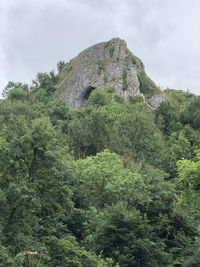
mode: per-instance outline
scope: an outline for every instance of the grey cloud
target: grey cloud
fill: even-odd
[[[9,80],[30,82],[38,72],[46,72],[56,68],[56,63],[60,60],[68,61],[82,50],[95,43],[108,40],[117,36],[126,40],[129,48],[142,59],[146,67],[147,72],[152,79],[163,88],[169,87],[186,90],[188,89],[200,95],[200,54],[199,50],[200,44],[200,19],[198,13],[200,2],[196,0],[102,0],[60,0],[56,1],[50,0],[17,0],[1,0],[0,5],[0,90],[4,87]]]

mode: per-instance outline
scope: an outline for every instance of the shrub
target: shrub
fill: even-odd
[[[113,93],[115,90],[115,88],[113,87],[108,87],[107,90],[108,93]]]
[[[144,100],[142,96],[129,96],[129,99],[130,103],[134,104],[140,102],[144,102]]]
[[[27,96],[27,91],[26,93],[23,89],[17,88],[13,89],[11,89],[8,93],[8,99],[13,100],[22,100],[26,98]]]
[[[114,53],[115,47],[110,47],[109,50],[109,56],[112,57]]]
[[[117,103],[121,103],[120,104],[124,102],[124,98],[117,95],[116,96],[115,94],[114,99]]]
[[[113,266],[112,261],[113,260],[109,259],[103,260],[101,256],[102,255],[97,256],[92,252],[88,252],[84,247],[80,247],[73,236],[68,236],[67,239],[59,239],[53,236],[46,238],[46,243],[49,253],[51,259],[49,263],[49,266],[70,266],[85,267],[102,266],[109,267]]]
[[[68,65],[66,68],[66,69],[69,73],[72,69],[73,68],[72,65]]]
[[[110,43],[110,41],[109,41],[107,42],[106,42],[104,46],[105,48],[109,47]]]
[[[98,88],[93,91],[92,92],[89,97],[87,103],[88,106],[93,105],[98,106],[102,106],[110,104],[111,100],[111,96],[106,92],[103,90],[99,88]]]
[[[102,71],[104,71],[104,66],[102,61],[100,60],[97,61],[98,68],[98,72],[97,70],[98,74],[101,74]]]
[[[65,62],[63,61],[59,61],[57,64],[58,73],[59,72],[61,72],[65,66]]]
[[[107,83],[108,79],[106,75],[104,75],[104,83]]]
[[[138,76],[138,79],[140,83],[140,89],[141,93],[145,94],[149,96],[153,96],[155,94],[160,92],[160,90],[155,84],[146,74],[143,70]]]
[[[132,56],[131,60],[132,58],[132,63],[135,64],[136,64],[136,60],[134,56]]]
[[[123,91],[126,91],[128,87],[127,78],[127,71],[124,70],[122,76],[122,87]]]

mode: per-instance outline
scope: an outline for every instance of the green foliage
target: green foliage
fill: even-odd
[[[32,121],[30,125],[22,116],[17,118],[12,115],[1,133],[2,139],[0,148],[1,152],[0,163],[1,168],[0,181],[3,196],[2,200],[5,208],[0,212],[3,219],[1,222],[2,240],[3,245],[9,248],[10,257],[13,259],[20,253],[27,250],[38,250],[40,246],[37,239],[41,236],[56,231],[58,235],[62,230],[63,234],[67,229],[63,231],[58,222],[65,219],[64,214],[61,216],[61,208],[65,207],[68,212],[71,208],[70,191],[63,178],[68,173],[63,169],[62,150],[58,146],[56,134],[48,118],[39,118]],[[51,219],[52,214],[55,214],[55,220]],[[39,236],[35,240],[35,235]]]
[[[151,161],[151,164],[158,164],[159,157],[158,156],[162,151],[162,143],[159,137],[159,131],[156,127],[152,113],[143,102],[134,104],[128,103],[124,106],[120,106],[118,112],[120,113],[113,126],[112,132],[112,136],[110,146],[111,150],[115,151],[118,154],[126,156],[124,157],[129,157],[136,162],[146,159],[147,161]]]
[[[57,68],[59,73],[62,71],[66,64],[64,61],[59,61],[57,64]]]
[[[134,104],[140,102],[144,102],[144,100],[142,96],[129,96],[129,99],[130,103]]]
[[[183,267],[195,267],[200,265],[200,252],[198,251],[197,253],[188,258],[184,264],[183,263]]]
[[[132,174],[129,170],[124,168],[123,164],[120,160],[119,156],[106,150],[103,152],[99,153],[94,157],[89,157],[84,160],[77,162],[76,172],[81,182],[80,189],[86,194],[86,198],[90,201],[91,205],[101,209],[106,205],[110,205],[120,200],[125,201],[127,207],[132,206],[144,205],[144,204],[148,205],[149,201],[148,195],[144,196],[144,193],[146,189],[141,177],[137,174]]]
[[[118,103],[122,104],[124,102],[124,98],[117,95],[115,95],[114,98],[114,100]]]
[[[114,52],[115,48],[116,47],[112,46],[109,48],[109,56],[112,57],[113,57]]]
[[[104,83],[107,83],[108,79],[106,75],[104,75],[104,79],[103,77],[104,81]]]
[[[125,91],[128,89],[127,76],[127,71],[124,70],[122,76],[122,90]]]
[[[105,90],[109,93],[113,93],[115,90],[115,88],[113,87],[109,87]]]
[[[45,90],[47,96],[53,95],[51,94],[54,93],[56,89],[55,90],[55,85],[57,82],[57,75],[56,77],[53,71],[48,74],[46,73],[38,73],[35,81],[34,79],[33,82],[34,83],[36,88],[34,88],[34,90],[43,89]]]
[[[38,74],[31,87],[21,83],[9,82],[4,91],[6,98],[0,101],[0,260],[1,266],[102,266],[198,266],[199,262],[199,193],[200,132],[198,123],[199,97],[180,91],[166,90],[165,95],[167,101],[163,103],[153,113],[140,97],[130,97],[129,102],[114,94],[115,88],[98,89],[92,91],[84,107],[77,109],[69,109],[63,101],[54,97],[54,92],[60,73],[51,72]],[[147,78],[143,77],[144,88],[150,88],[146,96],[151,97],[154,87]],[[57,64],[59,72],[67,66],[63,61]],[[103,63],[98,62],[99,74],[104,70]],[[125,82],[127,78],[126,70],[123,74]]]
[[[170,135],[173,131],[176,131],[182,128],[182,126],[180,122],[178,122],[178,117],[176,112],[171,107],[169,102],[162,102],[155,112],[155,119],[156,123],[160,129],[164,132],[164,134]]]
[[[155,94],[160,92],[160,90],[155,84],[146,74],[143,70],[138,76],[138,77],[140,84],[140,89],[141,93],[142,93],[150,97]]]
[[[110,41],[109,41],[105,43],[104,47],[107,48],[110,46]]]
[[[104,69],[104,65],[102,61],[100,60],[97,61],[98,69],[97,73],[100,74],[101,74],[102,70],[103,72],[105,68]]]
[[[28,93],[29,89],[27,84],[24,84],[20,82],[16,82],[16,83],[11,81],[10,80],[4,89],[2,95],[5,97],[7,97],[10,90],[18,89],[19,91],[19,89],[23,90],[23,91]]]
[[[186,209],[193,214],[195,214],[196,220],[196,222],[199,226],[200,222],[200,211],[199,206],[200,200],[198,192],[200,185],[200,154],[198,153],[194,161],[185,159],[180,160],[177,164],[178,166],[178,171],[179,177],[177,180],[178,185],[180,190],[181,190],[180,196],[180,200],[179,201],[181,206],[182,206]]]
[[[168,171],[173,177],[176,176],[177,169],[176,162],[182,158],[184,157],[189,159],[191,157],[192,153],[191,149],[191,145],[188,139],[184,136],[184,132],[181,131],[177,133],[172,133],[168,142],[167,142],[169,146],[169,153],[167,161],[168,169]]]
[[[133,55],[131,59],[133,64],[136,64],[136,60],[134,56]]]
[[[93,253],[86,251],[84,248],[80,247],[73,236],[67,236],[67,239],[59,239],[53,236],[51,237],[46,238],[46,243],[51,259],[48,266],[60,266],[89,267],[93,267],[97,266],[101,267],[113,267],[112,260],[108,259],[104,261],[102,258],[97,256]]]
[[[110,95],[109,95],[103,90],[98,88],[96,89],[91,93],[87,102],[88,107],[89,106],[91,105],[99,107],[101,106],[108,105],[110,102],[111,104],[111,99]]]
[[[104,215],[104,221],[103,219],[97,228],[95,236],[95,250],[98,252],[103,251],[103,255],[107,257],[112,257],[116,263],[118,262],[120,266],[167,266],[169,260],[166,254],[162,252],[162,248],[159,248],[159,243],[154,243],[150,238],[150,228],[147,221],[146,217],[141,215],[140,212],[134,209],[131,211],[127,211],[123,204],[119,202],[119,204],[113,206],[106,209]]]
[[[9,90],[9,91],[7,95],[8,99],[11,100],[24,100],[27,96],[27,92],[22,89],[18,88],[14,89]]]
[[[194,95],[188,92],[186,92],[179,90],[168,89],[164,90],[165,95],[168,101],[169,103],[170,101],[170,106],[179,114],[186,106],[187,105],[191,102],[194,97]]]
[[[188,105],[185,109],[181,114],[181,121],[185,124],[189,124],[195,129],[200,129],[200,96],[199,96],[195,98],[194,98],[192,102],[188,104]]]
[[[70,72],[72,69],[73,68],[72,65],[68,65],[66,68],[67,72]]]
[[[108,126],[106,123],[107,118],[107,114],[100,108],[95,110],[95,108],[91,110],[92,107],[88,107],[85,113],[75,112],[68,126],[69,136],[68,134],[70,149],[73,149],[74,154],[76,158],[84,157],[88,155],[94,155],[98,152],[102,151],[102,150],[107,142]]]

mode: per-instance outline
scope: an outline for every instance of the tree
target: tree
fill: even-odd
[[[111,95],[107,93],[107,92],[102,89],[98,88],[94,89],[96,90],[93,90],[89,96],[87,103],[87,106],[91,106],[98,107],[111,104]]]
[[[7,97],[10,90],[19,89],[23,90],[24,92],[28,93],[29,89],[28,84],[24,84],[20,82],[17,82],[9,81],[5,88],[4,89],[2,95],[5,97]]]
[[[170,137],[168,142],[167,142],[169,149],[168,147],[168,152],[166,164],[166,171],[168,171],[171,175],[171,177],[175,177],[177,172],[177,168],[176,163],[177,161],[184,157],[188,159],[191,157],[192,152],[191,145],[188,139],[184,136],[184,132],[182,131],[178,131],[180,132],[174,132]]]
[[[94,235],[95,242],[94,246],[96,253],[102,251],[104,256],[113,258],[116,264],[118,262],[120,266],[130,267],[132,266],[136,267],[137,266],[167,266],[170,260],[170,256],[163,251],[163,247],[162,242],[155,243],[151,238],[151,228],[148,224],[146,217],[141,215],[139,211],[133,208],[131,211],[126,209],[123,203],[118,203],[107,208],[104,212],[103,218],[99,221],[96,232]]]
[[[104,152],[98,153],[93,157],[88,157],[83,160],[79,160],[76,167],[75,174],[77,178],[80,182],[78,185],[79,189],[79,193],[82,192],[89,201],[90,205],[97,207],[98,209],[102,209],[107,205],[111,205],[120,201],[124,201],[125,205],[129,208],[141,206],[149,204],[150,200],[147,191],[146,187],[141,176],[137,173],[133,174],[130,170],[124,168],[123,164],[120,159],[119,156],[106,150]]]
[[[63,61],[59,61],[57,64],[58,73],[59,72],[61,72],[66,65],[67,64]]]
[[[197,225],[199,225],[200,221],[200,199],[198,191],[199,191],[200,185],[200,153],[198,153],[196,157],[192,160],[183,159],[178,161],[177,163],[178,169],[178,175],[177,184],[179,188],[180,192],[180,198],[179,202],[181,206],[189,212],[196,220]]]
[[[169,102],[162,102],[156,110],[155,113],[155,119],[156,123],[161,130],[167,135],[170,135],[172,132],[177,130],[181,128],[181,126],[182,126],[180,122],[178,122],[178,118],[177,114],[171,107]]]
[[[185,124],[189,124],[195,129],[199,129],[200,127],[200,96],[196,97],[195,97],[192,102],[190,102],[181,114],[181,121]]]
[[[83,247],[80,247],[73,236],[69,236],[65,239],[59,239],[53,236],[51,237],[46,238],[46,243],[49,253],[51,259],[50,259],[48,267],[49,266],[53,266],[51,267],[58,266],[91,267],[112,267],[113,263],[111,259],[102,260],[101,256],[96,256],[95,253],[86,251]]]
[[[51,96],[55,91],[55,85],[57,81],[57,76],[53,73],[55,72],[51,71],[50,74],[44,73],[38,73],[35,81],[34,79],[33,82],[35,84],[35,88],[33,89],[36,91],[39,89],[44,89],[46,93],[47,96]]]
[[[162,142],[160,132],[156,126],[154,122],[154,118],[152,112],[148,108],[146,104],[140,102],[134,104],[128,103],[124,106],[121,106],[118,116],[113,124],[112,132],[112,136],[111,143],[109,147],[111,150],[132,160],[136,162],[144,161],[145,160],[155,166],[159,165],[161,156],[159,156],[162,152]]]
[[[15,88],[17,89],[13,89],[9,90],[8,95],[7,93],[8,99],[13,100],[24,100],[27,96],[27,92],[19,88]]]
[[[96,108],[92,109],[87,109],[82,112],[76,111],[72,114],[72,118],[68,126],[68,135],[70,146],[74,151],[76,158],[83,158],[90,155],[94,155],[99,152],[103,150],[106,146],[108,141],[108,135],[107,114],[101,108],[97,109]]]
[[[1,241],[3,246],[9,249],[9,253],[14,257],[22,251],[29,250],[39,250],[41,246],[41,238],[46,235],[64,236],[69,231],[66,225],[73,205],[70,196],[70,191],[67,180],[69,176],[67,168],[67,161],[65,148],[59,146],[58,137],[48,118],[35,119],[30,122],[26,121],[24,116],[18,117],[17,118],[13,115],[4,127],[1,133],[0,156],[0,165],[1,169],[0,178],[1,195],[0,200],[4,207],[1,211],[2,220],[0,229],[2,230]]]

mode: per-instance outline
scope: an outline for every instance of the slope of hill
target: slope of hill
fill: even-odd
[[[84,73],[78,63],[82,57],[97,48],[90,48],[69,63],[58,62],[58,73],[39,73],[31,86],[21,83],[9,82],[4,91],[5,98],[0,103],[0,266],[47,266],[104,267],[125,266],[130,267],[183,266],[188,267],[200,265],[199,244],[200,214],[199,208],[200,168],[200,97],[186,92],[168,89],[161,92],[145,74],[142,63],[128,51],[125,56],[123,48],[121,52],[124,56],[119,63],[119,75],[110,80],[114,66],[118,69],[117,58],[120,49],[112,45],[116,42],[125,47],[125,43],[118,39],[114,39],[107,44],[103,43],[98,45],[107,55],[103,65],[93,64],[97,81],[91,77],[85,78],[89,72]],[[78,94],[76,87],[77,75],[79,67],[82,81],[89,81],[79,88],[84,95]],[[150,101],[159,94],[165,95],[159,106],[150,107]],[[123,76],[125,62],[130,72]],[[71,84],[73,93],[67,87]]]

